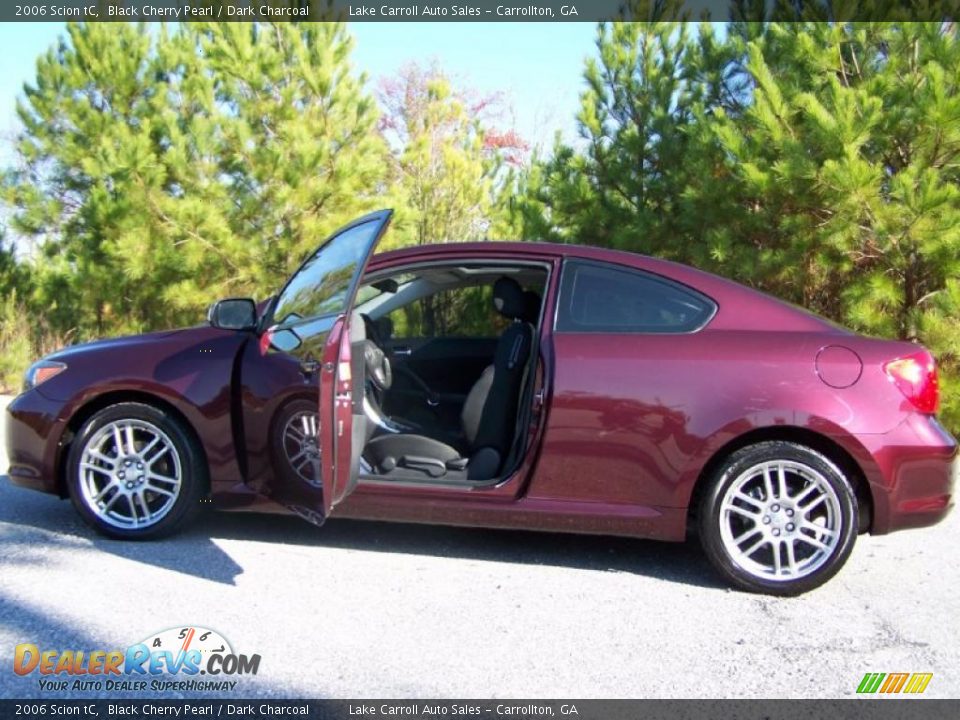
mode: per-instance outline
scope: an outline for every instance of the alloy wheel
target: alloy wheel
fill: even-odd
[[[80,497],[85,505],[104,523],[118,529],[143,529],[158,523],[170,512],[180,495],[183,477],[181,460],[175,445],[167,434],[151,422],[139,419],[122,419],[109,422],[92,435],[82,449],[78,469]]]
[[[743,471],[729,486],[722,499],[720,507],[720,536],[724,548],[733,563],[758,579],[780,582],[794,581],[811,575],[829,561],[841,540],[841,502],[834,488],[820,472],[808,465],[794,460],[773,460],[756,464]]]
[[[300,411],[291,415],[284,425],[282,433],[283,450],[284,456],[292,469],[301,480],[313,486],[320,486],[320,453],[318,437],[319,421],[317,412]]]

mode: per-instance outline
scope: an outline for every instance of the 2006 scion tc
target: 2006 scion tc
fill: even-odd
[[[938,389],[934,359],[919,345],[862,337],[758,292],[691,268],[653,258],[586,247],[529,243],[486,243],[425,246],[371,256],[392,215],[383,210],[355,221],[330,237],[267,303],[228,298],[212,306],[205,326],[90,343],[55,352],[29,368],[24,392],[10,404],[6,423],[11,482],[71,499],[84,520],[108,536],[127,539],[154,538],[181,526],[207,495],[222,509],[291,511],[318,525],[332,510],[342,517],[634,536],[680,542],[694,529],[718,572],[739,588],[782,595],[802,593],[827,581],[845,563],[860,532],[885,533],[939,522],[950,508],[958,445],[937,421]]]

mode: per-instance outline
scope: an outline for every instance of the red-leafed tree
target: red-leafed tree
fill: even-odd
[[[378,97],[382,110],[380,129],[391,149],[390,181],[400,207],[393,237],[394,244],[417,244],[485,239],[496,235],[504,216],[500,200],[502,189],[513,168],[525,163],[528,146],[514,130],[502,127],[508,112],[502,96],[455,88],[449,77],[435,65],[425,68],[412,64],[401,69],[396,76],[383,79],[378,87]]]

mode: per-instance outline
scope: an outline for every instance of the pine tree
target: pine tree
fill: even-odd
[[[550,159],[535,165],[522,180],[524,197],[514,209],[522,217],[525,237],[588,243],[691,260],[697,249],[685,242],[688,226],[699,213],[690,213],[687,188],[698,186],[710,173],[712,159],[696,129],[716,105],[735,102],[736,91],[725,71],[729,61],[729,44],[718,41],[711,27],[674,22],[600,23],[597,38],[598,58],[588,58],[584,74],[585,87],[577,120],[584,150],[557,144]]]
[[[58,328],[78,327],[82,336],[140,330],[199,320],[204,306],[219,296],[236,293],[262,296],[275,289],[289,271],[334,228],[377,204],[374,195],[384,178],[384,146],[375,131],[378,109],[349,63],[351,43],[342,24],[223,24],[181,24],[177,30],[127,25],[71,24],[66,38],[38,60],[36,81],[25,88],[25,100],[17,107],[24,129],[18,144],[20,166],[13,174],[6,194],[15,208],[13,227],[22,237],[34,239],[38,270],[37,301]]]
[[[218,141],[210,155],[228,198],[230,233],[240,242],[232,257],[249,258],[250,280],[261,287],[273,287],[328,235],[339,226],[382,204],[378,197],[385,179],[386,147],[376,131],[379,114],[374,97],[364,90],[365,78],[353,71],[349,59],[353,43],[342,23],[279,23],[273,24],[215,23],[189,26],[184,38],[190,46],[186,52],[200,70],[186,79],[206,86],[196,97],[214,101],[199,120],[216,111]],[[198,216],[207,210],[202,200],[197,206]]]
[[[746,273],[756,284],[866,332],[927,343],[939,357],[945,379],[945,416],[954,424],[960,422],[960,398],[956,397],[960,342],[960,134],[960,49],[954,27],[936,23],[876,24],[771,24],[749,44],[746,68],[754,84],[752,102],[740,117],[719,115],[715,130],[727,157],[730,184],[738,192],[738,207],[727,223],[708,235],[709,241],[725,247],[718,267],[734,276]]]
[[[13,243],[8,242],[2,228],[0,228],[0,302],[6,304],[14,292],[18,289],[22,292],[29,289],[31,280],[29,267],[18,259]]]

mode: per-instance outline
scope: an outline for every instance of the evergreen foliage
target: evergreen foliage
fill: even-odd
[[[139,331],[199,320],[205,305],[220,296],[273,288],[329,231],[378,204],[375,197],[384,180],[383,143],[376,131],[377,105],[348,63],[351,42],[341,24],[185,24],[177,31],[121,24],[68,25],[68,37],[38,60],[36,79],[17,108],[24,129],[17,146],[22,165],[9,175],[6,194],[15,211],[11,223],[20,236],[34,240],[39,257],[33,301],[58,328],[76,328],[80,336]]]

